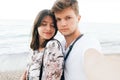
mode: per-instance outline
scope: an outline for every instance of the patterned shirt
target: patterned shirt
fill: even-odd
[[[31,56],[30,59],[31,59],[29,64],[28,66],[28,70],[29,80],[39,80],[40,70],[42,62],[42,56],[43,58],[43,67],[42,80],[60,80],[63,70],[64,60],[64,58],[61,45],[57,40],[52,40],[48,42],[44,50],[44,51],[41,52],[37,51],[33,51]]]

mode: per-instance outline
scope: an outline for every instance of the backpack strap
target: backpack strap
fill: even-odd
[[[66,55],[64,60],[66,61],[67,57],[68,59],[69,54],[71,51],[73,47],[77,40],[81,38],[83,35],[82,33],[81,35],[77,37],[77,39],[72,43],[74,44],[70,45],[69,50]]]
[[[67,52],[66,56],[65,56],[64,61],[66,61],[74,45],[78,41],[78,39],[80,39],[83,35],[82,33],[80,36],[77,37],[77,39],[72,43],[72,45],[70,45],[70,47],[69,47],[69,51]],[[65,80],[65,78],[64,78],[64,69],[61,77],[61,80]],[[64,62],[65,63],[65,62]]]
[[[39,76],[39,80],[42,80],[42,76],[43,70],[43,62],[44,54],[45,50],[44,50],[42,58],[41,66]]]

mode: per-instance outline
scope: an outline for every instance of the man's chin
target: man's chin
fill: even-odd
[[[61,34],[65,37],[71,36],[70,35],[70,34]]]

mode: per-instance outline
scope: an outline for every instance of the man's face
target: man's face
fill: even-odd
[[[56,18],[57,22],[58,30],[65,36],[69,36],[73,34],[77,29],[78,27],[78,23],[80,19],[80,16],[75,14],[75,12],[73,11],[74,10],[69,7],[61,11],[55,13]]]

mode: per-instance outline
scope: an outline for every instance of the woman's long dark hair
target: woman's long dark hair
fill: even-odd
[[[45,10],[40,11],[36,17],[34,22],[32,34],[32,39],[30,44],[30,48],[33,50],[35,50],[39,49],[40,45],[40,43],[38,31],[39,30],[37,30],[39,26],[40,28],[41,23],[44,18],[44,17],[49,16],[52,18],[54,24],[55,32],[54,36],[50,39],[50,40],[53,39],[53,38],[56,34],[57,33],[57,29],[56,20],[54,14],[49,10],[45,9]],[[42,46],[44,48],[49,40],[48,40],[47,40],[42,44],[41,48]]]

